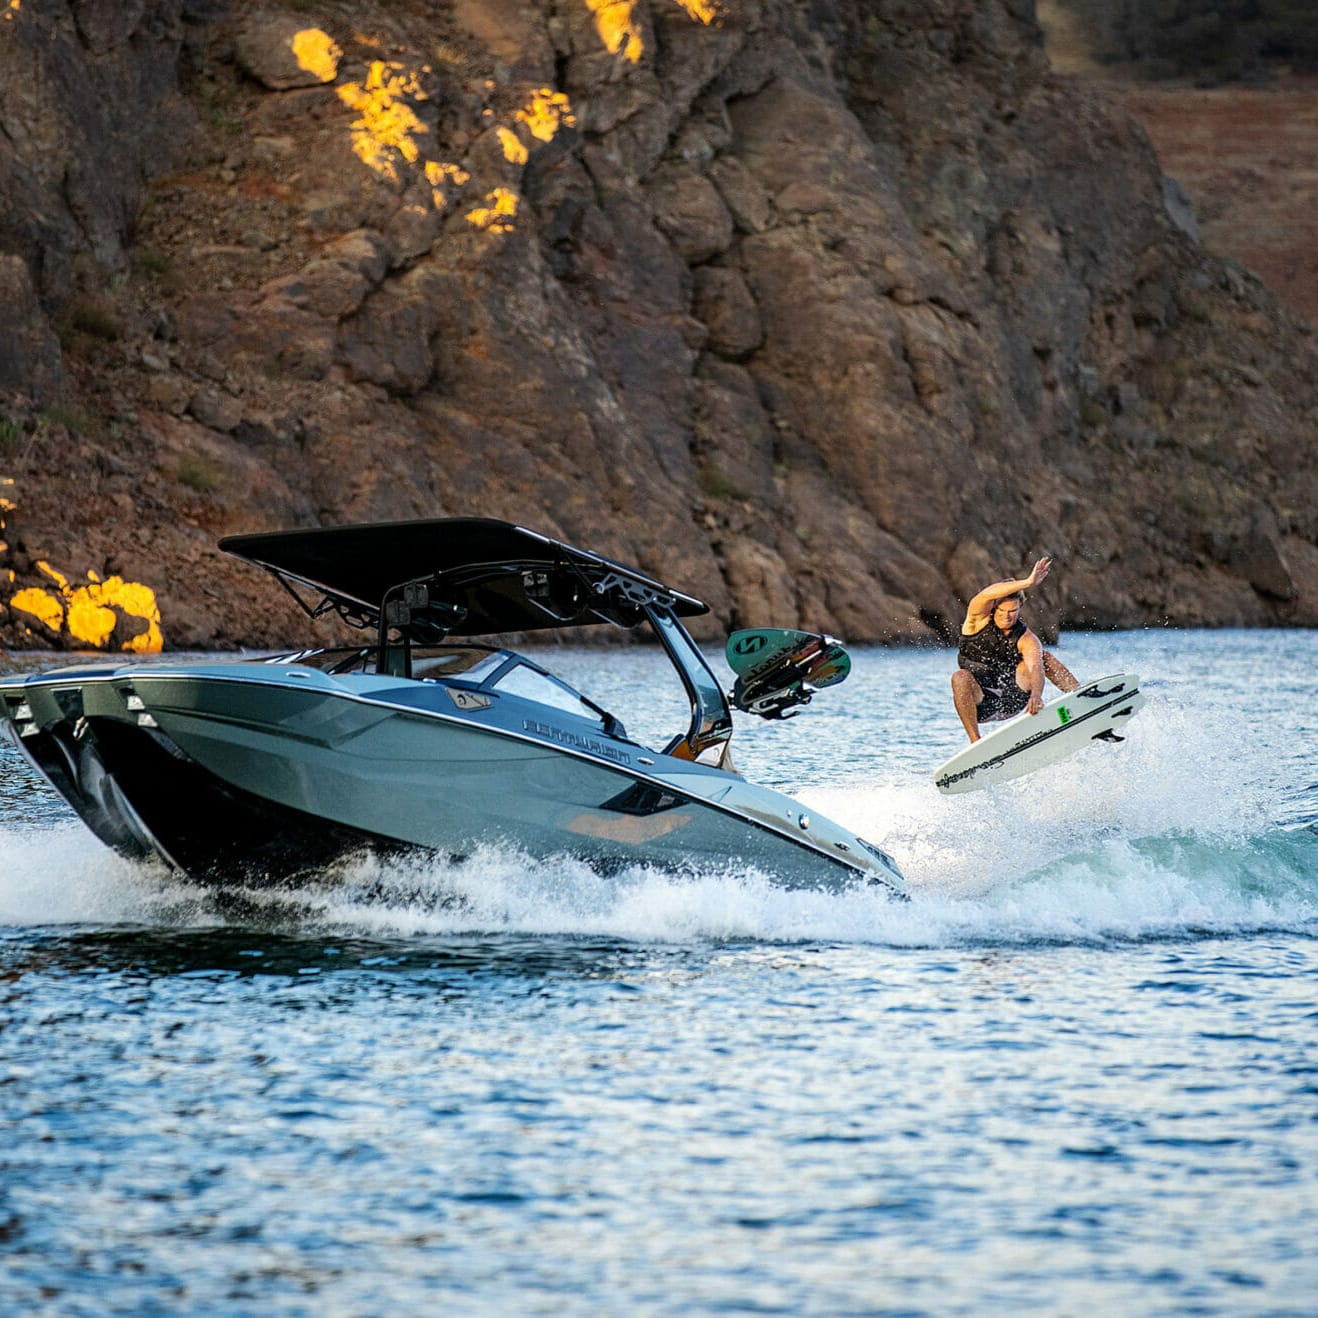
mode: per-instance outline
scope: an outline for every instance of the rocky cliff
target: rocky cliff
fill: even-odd
[[[1141,130],[1101,93],[1052,75],[1029,0],[306,0],[280,7],[244,0],[0,0],[0,429],[0,637],[10,646],[67,643],[93,615],[98,644],[142,644],[153,619],[131,587],[151,588],[166,645],[282,644],[308,634],[277,590],[212,548],[225,532],[463,513],[505,517],[636,563],[713,604],[706,634],[763,622],[828,629],[857,642],[945,638],[973,590],[1051,551],[1058,566],[1031,606],[1036,626],[1318,625],[1318,360],[1309,330],[1245,270],[1206,254],[1167,207],[1160,167]]]

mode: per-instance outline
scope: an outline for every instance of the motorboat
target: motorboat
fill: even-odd
[[[363,634],[361,644],[254,657],[125,663],[113,658],[0,680],[1,727],[103,843],[128,857],[158,860],[203,884],[288,884],[354,852],[420,848],[459,859],[488,844],[511,847],[533,859],[572,855],[603,871],[650,866],[675,871],[758,870],[784,886],[822,888],[870,882],[902,895],[905,880],[884,850],[778,791],[748,783],[731,762],[731,699],[681,620],[708,612],[708,606],[636,569],[508,522],[482,518],[448,518],[230,536],[218,547],[269,572],[313,619],[332,615]],[[621,719],[511,644],[597,625],[648,630],[667,656],[690,711],[689,724],[658,746],[631,739]],[[787,657],[744,672],[735,689],[741,707],[779,718],[814,694],[799,665],[810,636]]]

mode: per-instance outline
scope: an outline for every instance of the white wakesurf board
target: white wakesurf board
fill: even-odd
[[[1094,680],[1045,704],[1037,715],[1022,714],[1002,725],[980,725],[994,729],[950,758],[933,773],[936,787],[945,794],[975,790],[1018,777],[1061,760],[1093,742],[1121,742],[1126,723],[1146,703],[1136,675],[1119,674]]]

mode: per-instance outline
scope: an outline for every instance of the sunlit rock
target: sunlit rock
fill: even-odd
[[[240,31],[234,45],[235,56],[245,72],[271,90],[282,91],[334,82],[342,52],[327,34],[294,15],[258,15],[250,17]]]

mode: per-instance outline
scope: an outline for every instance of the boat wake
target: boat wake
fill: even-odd
[[[1033,867],[1027,861],[1042,839],[1014,851],[1009,837],[972,846],[978,865],[959,852],[939,869],[936,839],[923,839],[929,862],[913,865],[910,902],[896,902],[874,887],[837,893],[786,889],[753,872],[735,871],[688,877],[637,869],[603,877],[570,858],[538,864],[510,851],[488,850],[458,864],[430,858],[383,861],[369,857],[345,864],[307,887],[218,893],[182,885],[172,875],[119,860],[72,825],[36,834],[0,833],[0,850],[10,859],[0,880],[0,923],[12,927],[123,926],[181,929],[227,926],[300,935],[395,939],[480,934],[585,937],[646,943],[741,942],[837,942],[912,947],[1074,944],[1283,931],[1318,936],[1318,831],[1312,828],[1277,829],[1237,838],[1176,832],[1140,837],[1110,832],[1073,837],[1071,849]]]

